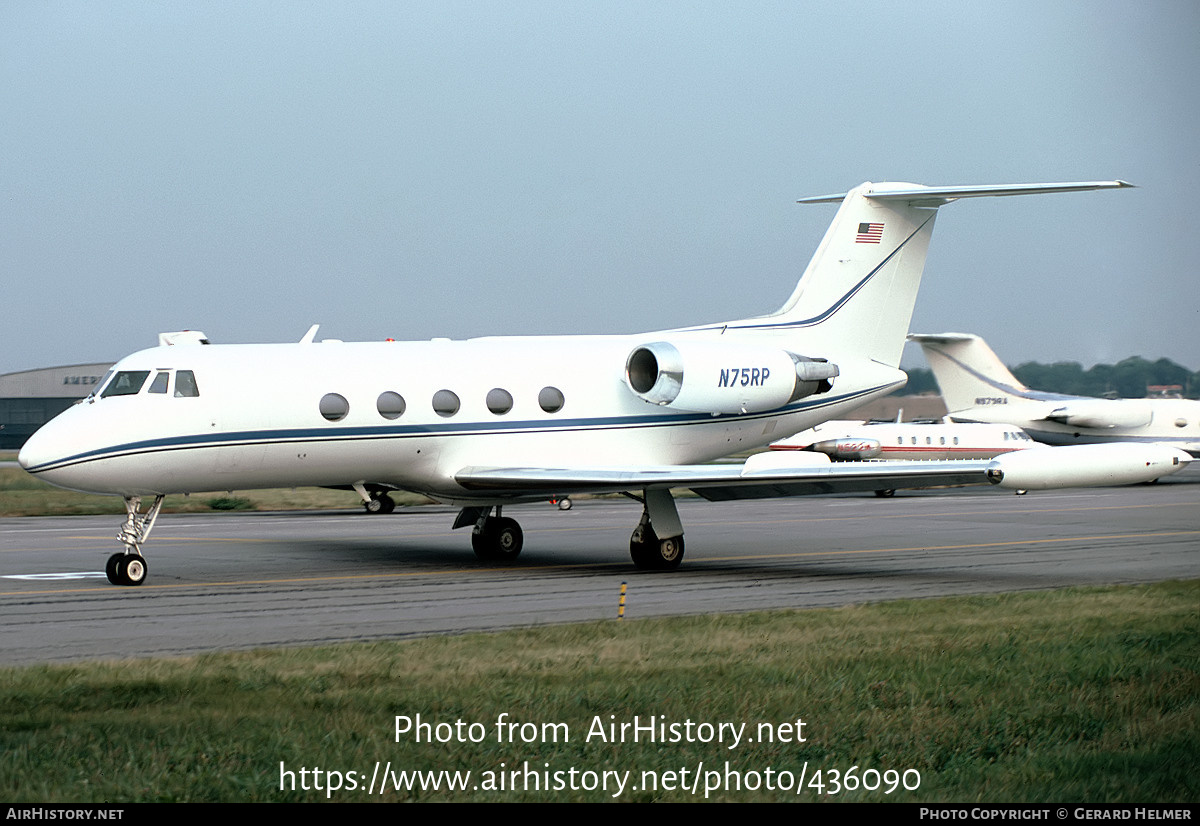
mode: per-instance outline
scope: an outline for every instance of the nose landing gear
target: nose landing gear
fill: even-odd
[[[139,547],[147,540],[159,513],[164,499],[164,495],[156,495],[154,502],[144,514],[140,513],[141,496],[125,497],[126,520],[117,536],[118,541],[126,546],[125,552],[112,555],[106,563],[106,576],[113,585],[133,586],[140,585],[146,580],[148,565]]]

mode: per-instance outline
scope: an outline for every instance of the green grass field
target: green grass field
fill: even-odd
[[[390,769],[382,800],[473,801],[612,800],[632,800],[691,801],[726,800],[1178,803],[1197,800],[1200,721],[1200,582],[886,603],[815,611],[606,622],[384,643],[0,670],[0,798],[7,802],[368,800],[371,775]],[[594,727],[650,719],[679,725],[679,742],[606,742]],[[746,724],[741,742],[687,742],[687,720],[694,740],[705,733],[697,724]],[[447,790],[451,775],[427,775],[442,787],[422,789],[416,771],[471,773],[464,790]],[[415,721],[431,726],[419,743],[411,732],[396,735],[396,716]],[[525,725],[505,731],[500,720]]]
[[[0,516],[28,516],[106,514],[125,514],[121,497],[85,494],[54,487],[34,478],[18,467],[0,467]],[[218,509],[242,509],[275,510],[351,508],[361,507],[361,500],[354,492],[311,488],[282,488],[232,493],[222,491],[168,496],[164,502],[163,512],[194,512]],[[392,495],[399,505],[427,504],[430,500],[418,494],[398,492]]]

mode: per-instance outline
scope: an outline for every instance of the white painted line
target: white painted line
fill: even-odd
[[[44,581],[65,580],[88,579],[107,579],[106,572],[65,572],[63,573],[48,573],[17,575],[5,575],[0,578],[20,580],[33,580]]]

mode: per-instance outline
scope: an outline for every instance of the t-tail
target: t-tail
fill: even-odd
[[[819,350],[860,357],[892,367],[898,367],[922,275],[938,207],[960,198],[1094,190],[1132,186],[1122,181],[1064,183],[930,187],[908,183],[865,183],[846,193],[800,199],[799,203],[841,203],[839,210],[791,296],[781,309],[771,315],[729,323],[726,329],[791,334],[806,340],[805,331],[820,329]],[[805,345],[801,352],[817,349]]]
[[[976,335],[961,333],[943,333],[939,334],[912,334],[908,339],[920,345],[934,375],[948,410],[954,412],[991,404],[1002,404],[1036,397],[1040,398],[1051,394],[1034,394],[1015,377],[982,338]]]

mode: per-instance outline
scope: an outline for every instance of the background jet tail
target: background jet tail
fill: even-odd
[[[919,343],[933,372],[949,411],[953,412],[988,404],[1003,403],[997,400],[1021,398],[1028,392],[1026,387],[1017,380],[981,337],[975,335],[959,333],[917,334],[908,336],[909,340]]]

